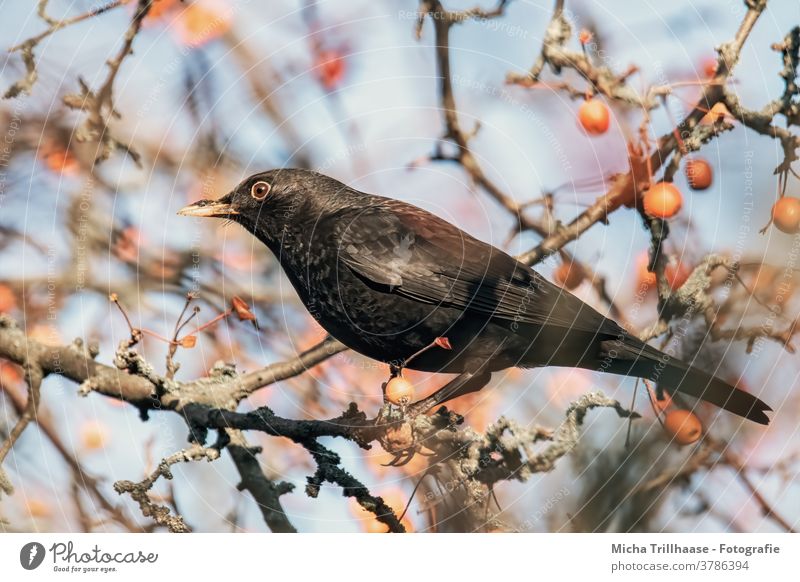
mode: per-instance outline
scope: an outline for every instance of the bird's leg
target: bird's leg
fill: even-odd
[[[442,404],[452,399],[463,395],[481,390],[491,380],[491,372],[480,368],[473,372],[464,372],[460,374],[431,395],[423,400],[414,403],[410,408],[411,414],[417,414],[426,412],[434,407]]]

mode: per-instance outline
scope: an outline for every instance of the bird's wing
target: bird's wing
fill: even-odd
[[[616,334],[622,331],[617,325],[574,296],[549,282],[534,271],[499,249],[476,239],[444,220],[419,208],[388,198],[378,205],[336,217],[334,227],[338,249],[338,260],[372,286],[422,302],[487,314],[500,319],[538,325],[549,325],[584,331]]]

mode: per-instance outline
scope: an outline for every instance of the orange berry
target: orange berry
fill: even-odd
[[[388,526],[381,522],[376,519],[371,519],[366,522],[365,527],[365,533],[388,533]]]
[[[704,158],[694,158],[687,162],[685,168],[685,173],[690,187],[694,190],[704,190],[710,187],[713,181],[713,171],[711,166]]]
[[[717,59],[713,57],[707,57],[701,62],[703,72],[706,77],[710,78],[715,76],[717,71]]]
[[[50,505],[42,499],[36,498],[32,498],[28,500],[27,505],[28,512],[31,517],[38,519],[44,519],[50,517],[52,513]]]
[[[731,115],[728,109],[721,101],[712,106],[711,110],[707,112],[701,120],[701,124],[706,125],[710,125],[720,121],[726,117],[730,117]]]
[[[702,435],[702,424],[696,415],[689,411],[678,409],[669,412],[665,415],[664,422],[664,428],[678,445],[687,445],[696,442]]]
[[[40,152],[40,157],[48,169],[54,173],[69,176],[75,175],[80,171],[80,166],[77,160],[69,150],[56,144],[51,144]]]
[[[686,281],[691,273],[691,271],[687,266],[682,263],[672,264],[674,263],[669,263],[665,268],[664,275],[671,289],[674,291],[680,288]]]
[[[145,19],[151,20],[155,20],[160,18],[170,12],[175,7],[179,6],[179,0],[154,0],[151,5],[150,9]]]
[[[789,234],[795,234],[800,232],[800,199],[789,197],[781,197],[774,205],[772,211],[772,219],[776,227],[783,232]]]
[[[203,45],[224,35],[230,29],[232,20],[230,10],[224,3],[216,1],[214,2],[192,3],[185,7],[180,13],[175,23],[175,31],[181,43],[191,47],[197,47]]]
[[[665,219],[673,217],[680,211],[682,204],[682,196],[680,192],[673,184],[665,182],[659,182],[646,191],[643,196],[644,210],[646,214],[652,217]]]
[[[582,126],[587,133],[591,135],[600,135],[604,133],[608,130],[610,123],[610,113],[608,108],[605,103],[598,99],[591,98],[583,102],[579,108],[578,113],[578,118]]]
[[[95,421],[87,421],[81,428],[80,434],[82,446],[89,451],[94,451],[99,450],[105,447],[108,441],[108,432],[106,428],[102,423]]]
[[[397,376],[390,379],[387,383],[385,389],[385,396],[387,400],[393,404],[400,405],[408,404],[414,398],[414,388],[412,383],[400,376]]]
[[[45,345],[50,346],[57,346],[63,342],[60,334],[58,330],[55,326],[42,323],[34,324],[27,332],[28,337]]]
[[[188,349],[195,348],[197,341],[197,335],[188,335],[179,340],[179,344],[183,347]]]
[[[648,270],[649,262],[649,257],[647,252],[643,252],[637,257],[636,262],[637,286],[640,288],[653,288],[656,284],[656,275]]]
[[[554,279],[558,285],[569,290],[572,290],[578,287],[583,281],[585,277],[585,274],[584,270],[580,264],[573,262],[568,263],[561,263],[554,273]]]
[[[326,50],[319,53],[317,57],[316,67],[318,77],[325,89],[330,91],[336,88],[343,78],[345,73],[345,59],[339,52],[331,50]]]
[[[8,287],[4,285],[0,284],[0,313],[6,313],[12,311],[16,306],[16,298],[12,290]]]
[[[578,36],[578,41],[583,45],[585,45],[592,41],[593,36],[592,32],[587,29],[581,29]]]
[[[23,379],[23,375],[20,367],[8,361],[0,360],[0,388],[10,388],[20,383]]]

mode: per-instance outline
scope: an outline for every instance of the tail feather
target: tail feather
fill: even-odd
[[[624,344],[620,346],[618,342],[601,342],[601,352],[610,362],[609,372],[650,379],[669,392],[676,391],[711,403],[725,410],[764,425],[769,424],[769,418],[765,413],[772,410],[766,403],[749,393],[737,388],[718,378],[641,342],[631,337],[626,337]]]

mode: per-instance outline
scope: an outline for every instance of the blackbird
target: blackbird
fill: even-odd
[[[758,398],[640,341],[614,322],[503,251],[477,239],[434,214],[407,203],[358,191],[320,173],[299,169],[280,169],[254,174],[219,200],[203,200],[179,210],[182,215],[226,218],[239,223],[272,251],[307,309],[330,335],[355,351],[376,360],[427,372],[460,373],[453,385],[453,395],[478,390],[488,382],[492,372],[512,367],[566,366],[650,379],[658,383],[659,390],[678,391],[704,400],[758,423],[768,424],[770,407]]]

